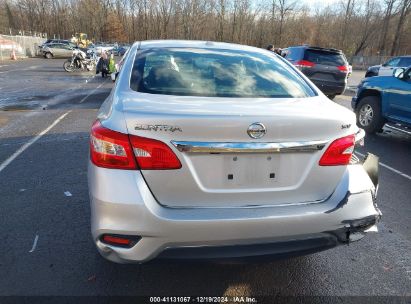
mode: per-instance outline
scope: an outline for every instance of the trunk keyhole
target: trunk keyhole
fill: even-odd
[[[228,178],[229,180],[233,180],[233,174],[228,174]]]
[[[275,173],[270,173],[270,176],[269,174],[270,179],[276,178],[275,177]]]

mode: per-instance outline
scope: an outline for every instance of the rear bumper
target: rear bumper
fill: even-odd
[[[226,260],[230,262],[234,260],[239,261],[261,261],[309,254],[332,248],[341,243],[336,236],[331,233],[321,233],[323,234],[309,235],[302,236],[296,239],[269,243],[242,245],[220,246],[198,246],[190,247],[168,248],[161,252],[156,259],[191,260],[222,261]]]
[[[235,208],[166,208],[158,204],[148,188],[139,171],[102,169],[89,163],[89,183],[91,206],[92,235],[99,251],[104,257],[112,261],[121,263],[130,262],[145,262],[155,258],[214,259],[274,256],[278,257],[291,256],[310,253],[330,248],[363,237],[365,230],[374,225],[380,219],[380,213],[375,203],[375,186],[361,165],[348,166],[343,178],[334,192],[326,201],[319,203],[280,206]],[[124,248],[107,245],[100,241],[101,235],[106,233],[113,234],[142,236],[140,240],[131,248]]]
[[[346,83],[336,83],[327,81],[315,80],[311,80],[324,94],[329,95],[339,95],[343,94],[346,88]]]

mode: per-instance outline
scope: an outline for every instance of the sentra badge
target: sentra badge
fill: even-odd
[[[136,125],[135,128],[135,130],[152,131],[156,131],[171,132],[175,132],[177,131],[182,132],[182,130],[179,126],[163,125]]]

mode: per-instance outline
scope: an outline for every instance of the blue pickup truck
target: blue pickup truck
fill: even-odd
[[[357,125],[368,133],[372,133],[381,132],[384,125],[388,127],[411,135],[411,67],[407,68],[401,68],[395,69],[392,76],[383,76],[364,78],[358,87],[357,94],[353,97],[351,105],[357,116]]]

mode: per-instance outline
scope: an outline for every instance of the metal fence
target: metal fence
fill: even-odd
[[[35,36],[15,35],[0,35],[0,60],[9,59],[12,52],[14,51],[17,57],[34,57],[38,55],[40,50],[38,46],[45,42],[47,38]]]
[[[0,60],[10,59],[10,55],[13,50],[16,52],[17,57],[34,57],[40,55],[40,50],[38,46],[44,43],[47,39],[47,34],[29,31],[25,31],[9,29],[0,29]],[[354,56],[349,60],[354,70],[366,70],[370,66],[382,64],[392,57],[390,56]],[[9,43],[2,43],[2,40],[11,41],[15,43],[11,48]],[[55,36],[54,38],[60,38]]]

